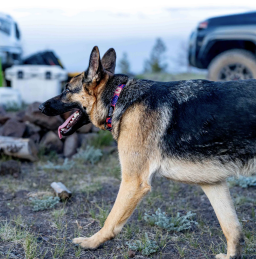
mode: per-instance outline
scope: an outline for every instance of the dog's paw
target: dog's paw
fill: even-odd
[[[86,249],[95,249],[100,245],[98,244],[91,238],[87,238],[79,237],[80,238],[75,238],[71,241],[75,244],[79,244],[82,247]]]
[[[229,259],[226,254],[221,253],[221,254],[216,255],[216,259]]]

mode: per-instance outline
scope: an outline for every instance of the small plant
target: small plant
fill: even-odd
[[[31,234],[28,230],[26,225],[24,225],[23,221],[21,217],[22,216],[18,216],[12,220],[13,222],[7,222],[7,220],[2,222],[0,222],[0,239],[1,241],[5,241],[14,242],[15,244],[19,244],[23,246],[25,254],[25,258],[28,259],[33,259],[42,254],[38,251],[38,245],[36,239],[36,237]],[[15,223],[16,226],[14,226],[14,222]],[[1,252],[0,250],[0,254],[1,256]]]
[[[102,153],[100,149],[97,149],[91,146],[87,146],[86,149],[81,149],[83,148],[78,149],[78,153],[73,156],[73,159],[77,161],[84,162],[90,162],[88,163],[94,164],[98,162],[102,156]]]
[[[101,208],[100,206],[96,204],[97,209],[98,207],[98,213],[95,208],[96,207],[92,207],[89,211],[90,214],[92,218],[97,220],[99,223],[101,227],[103,227],[109,213],[109,209],[103,205],[102,206]]]
[[[40,169],[49,170],[64,171],[64,170],[68,171],[69,170],[73,167],[75,163],[72,161],[66,158],[64,161],[65,162],[61,165],[58,165],[53,163],[49,161],[46,161],[48,162],[44,165],[42,165],[41,164]]]
[[[25,252],[26,257],[24,258],[29,259],[33,259],[37,257],[38,253],[38,245],[36,239],[33,235],[29,234],[28,233],[23,243],[23,247]]]
[[[20,106],[20,104],[16,102],[9,102],[4,105],[6,111],[9,112],[15,112],[20,111],[26,108],[28,106],[24,103],[23,102]]]
[[[97,216],[98,219],[101,227],[103,227],[106,220],[108,216],[109,212],[110,211],[106,208],[102,207],[102,208],[98,206],[97,206],[99,210],[99,212]]]
[[[195,213],[191,213],[190,210],[186,215],[182,216],[181,217],[179,212],[176,217],[168,217],[164,211],[163,213],[159,207],[156,212],[156,213],[151,216],[146,213],[144,215],[144,220],[145,220],[152,225],[156,225],[161,228],[166,229],[170,231],[179,232],[190,229],[192,226],[192,224],[198,224],[197,222],[192,220],[191,218],[196,215]]]
[[[66,209],[62,208],[63,209],[57,210],[52,211],[52,215],[56,221],[63,217],[67,212]]]
[[[54,150],[49,150],[43,145],[39,145],[38,155],[37,153],[37,155],[40,161],[57,161],[58,157],[58,155],[56,151]]]
[[[148,235],[149,234],[145,233],[145,238],[144,236],[143,240],[137,240],[125,243],[128,245],[128,246],[130,250],[136,251],[140,251],[142,254],[143,255],[147,256],[151,254],[156,252],[159,248],[159,247],[155,241],[149,239]]]
[[[256,176],[247,177],[241,176],[238,178],[232,178],[234,177],[230,178],[230,180],[231,184],[242,187],[242,188],[255,187],[256,187]]]
[[[94,193],[102,189],[102,184],[99,182],[95,182],[88,185],[85,185],[80,187],[79,190],[84,193],[87,193],[87,195]]]
[[[90,143],[90,144],[96,148],[99,148],[105,146],[109,146],[113,140],[112,134],[108,131],[100,131],[97,136],[92,139]]]
[[[252,198],[244,196],[240,196],[235,199],[235,204],[238,205],[243,205],[247,203],[251,203],[254,204],[255,202],[256,201]]]
[[[0,236],[1,240],[6,241],[11,241],[18,242],[22,240],[26,237],[27,233],[27,232],[19,228],[14,226],[6,220],[7,221],[0,222]]]
[[[41,199],[34,198],[30,198],[30,200],[33,206],[33,211],[37,211],[50,209],[52,208],[57,204],[58,204],[60,200],[59,197],[55,197],[49,196],[51,197],[44,197]]]

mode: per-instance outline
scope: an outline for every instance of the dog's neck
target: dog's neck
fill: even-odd
[[[105,124],[108,113],[109,108],[115,91],[119,84],[126,84],[128,80],[128,76],[120,74],[117,74],[112,77],[110,77],[105,85],[102,90],[97,97],[97,100],[93,109],[91,116],[90,115],[93,124],[101,129],[105,130]]]

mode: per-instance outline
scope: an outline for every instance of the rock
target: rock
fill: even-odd
[[[2,131],[2,135],[5,136],[21,138],[22,137],[24,133],[26,128],[25,124],[14,119],[9,119],[4,125]]]
[[[134,258],[135,256],[135,252],[131,250],[129,250],[128,253],[129,258]]]
[[[57,130],[59,126],[63,123],[63,121],[60,116],[47,116],[40,112],[38,108],[40,104],[39,102],[34,102],[27,108],[24,119],[30,122],[45,128],[51,130]]]
[[[10,119],[14,119],[21,122],[24,122],[25,110],[21,110],[23,111],[18,111],[14,112],[16,111],[11,111],[7,113],[7,114]]]
[[[32,135],[31,134],[30,138],[35,144],[39,144],[40,140],[40,135],[37,133],[36,133]]]
[[[9,174],[14,176],[16,178],[20,175],[21,169],[20,163],[14,160],[8,160],[10,161],[3,162],[1,163],[0,168],[0,175],[9,175]]]
[[[80,146],[86,147],[94,138],[98,136],[98,134],[97,133],[93,133],[83,134],[79,133],[78,136],[78,147],[82,147]]]
[[[24,119],[26,112],[25,110],[21,110],[23,111],[19,111],[15,113],[15,118],[20,121],[24,121]]]
[[[89,133],[92,129],[92,125],[93,127],[92,123],[91,123],[84,125],[76,131],[80,132],[78,133]]]
[[[64,152],[63,152],[65,157],[70,157],[76,153],[78,146],[78,134],[76,133],[73,134],[67,137],[64,143]]]
[[[92,132],[96,133],[100,131],[100,129],[93,125],[92,128]]]
[[[11,119],[10,118],[3,107],[1,105],[0,107],[0,124],[4,124],[7,120]]]
[[[29,137],[39,132],[41,129],[40,127],[28,121],[25,121],[26,128],[25,135],[24,133],[25,137]]]
[[[53,150],[57,152],[57,153],[61,153],[63,149],[63,144],[61,140],[58,137],[53,131],[50,131],[45,134],[40,143],[40,144],[44,146],[49,150]]]

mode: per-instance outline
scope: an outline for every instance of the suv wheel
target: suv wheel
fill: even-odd
[[[221,81],[240,80],[256,78],[256,59],[253,54],[247,51],[238,49],[233,50],[225,51],[214,58],[211,62],[208,68],[208,79],[215,81]]]

